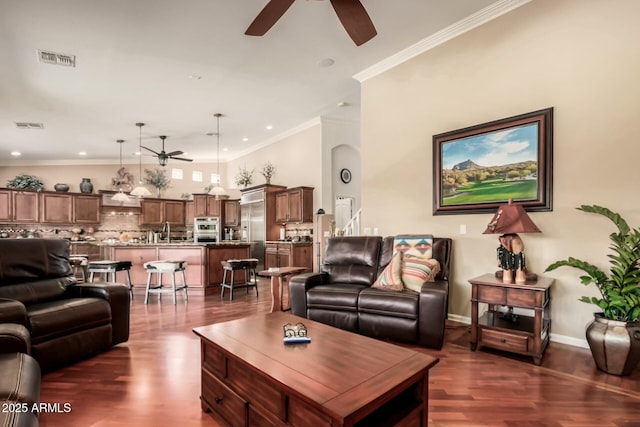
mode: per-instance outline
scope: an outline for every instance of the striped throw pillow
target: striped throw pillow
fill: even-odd
[[[399,252],[393,256],[391,261],[376,280],[372,286],[374,288],[397,291],[402,291],[404,287],[401,277],[402,258],[402,254]]]
[[[440,271],[440,265],[437,259],[416,257],[406,254],[405,254],[402,261],[401,278],[405,288],[418,292],[420,292],[422,285],[426,282],[434,282],[436,274]]]

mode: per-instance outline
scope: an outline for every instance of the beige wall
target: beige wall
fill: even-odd
[[[227,168],[229,179],[225,188],[235,188],[232,193],[240,195],[234,180],[241,166],[254,171],[253,185],[265,184],[265,179],[259,172],[267,161],[271,162],[276,168],[276,174],[270,183],[289,187],[304,186],[314,187],[314,206],[317,206],[322,197],[321,178],[322,165],[320,161],[321,151],[321,125],[317,124],[246,155],[228,162]]]
[[[37,176],[44,183],[46,191],[54,191],[53,186],[57,183],[69,183],[71,192],[79,192],[79,185],[83,177],[90,178],[94,186],[94,194],[101,190],[112,190],[112,178],[116,177],[120,164],[109,165],[77,164],[75,165],[48,165],[26,166],[0,166],[0,187],[6,187],[7,181],[13,179],[16,175],[24,173]],[[178,168],[183,170],[183,180],[171,179],[170,188],[161,192],[161,197],[168,198],[180,198],[182,193],[202,193],[205,187],[210,184],[211,174],[216,172],[216,163],[193,163],[170,161],[165,168],[169,177],[171,177],[171,168]],[[137,185],[139,177],[139,163],[131,164],[122,164],[134,177],[134,185]],[[191,178],[193,170],[202,172],[204,182],[194,182]],[[142,164],[142,173],[145,177],[144,169],[155,169],[160,167],[156,163]],[[226,170],[225,164],[221,163],[220,170],[224,183]],[[146,186],[155,196],[155,190],[152,186]]]
[[[553,211],[529,215],[544,233],[523,235],[530,270],[540,273],[554,260],[575,255],[607,269],[608,234],[616,230],[605,218],[577,211],[580,204],[601,204],[621,213],[633,227],[640,225],[640,206],[637,201],[638,194],[640,146],[637,135],[640,106],[640,26],[636,23],[640,12],[640,2],[633,0],[537,0],[362,83],[362,177],[364,226],[378,226],[382,235],[406,232],[427,232],[454,238],[451,313],[464,317],[470,316],[470,287],[466,279],[495,270],[496,237],[482,234],[491,215],[432,216],[432,135],[548,107],[555,107]],[[576,301],[582,295],[596,292],[579,284],[576,270],[565,268],[548,274],[557,279],[552,292],[552,334],[557,339],[582,344],[584,329],[596,307]],[[460,224],[467,224],[467,234],[459,234]]]

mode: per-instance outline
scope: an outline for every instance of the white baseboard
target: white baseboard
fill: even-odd
[[[551,333],[550,336],[550,341],[582,348],[589,348],[588,344],[586,339],[579,339],[572,337]],[[449,313],[448,318],[450,320],[470,325],[471,323],[471,318],[453,314]]]

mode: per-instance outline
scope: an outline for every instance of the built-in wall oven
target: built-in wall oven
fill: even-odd
[[[220,242],[220,217],[194,217],[194,242]]]

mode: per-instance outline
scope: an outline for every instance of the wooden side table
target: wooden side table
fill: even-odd
[[[290,275],[296,275],[308,270],[306,267],[295,267],[282,267],[271,270],[264,270],[259,272],[257,276],[271,277],[271,281],[272,303],[270,312],[283,311],[282,303],[283,295],[282,279]]]
[[[504,283],[493,274],[486,274],[469,280],[472,286],[472,295],[471,300],[472,306],[471,321],[472,319],[470,346],[472,351],[483,346],[500,349],[533,357],[534,363],[539,366],[549,341],[550,327],[550,289],[555,279],[539,276],[537,281],[528,281],[522,284],[510,283]],[[515,314],[511,313],[513,308],[533,309],[533,316]],[[488,311],[479,317],[478,303],[488,303]],[[506,312],[498,308],[505,306],[509,308]]]

